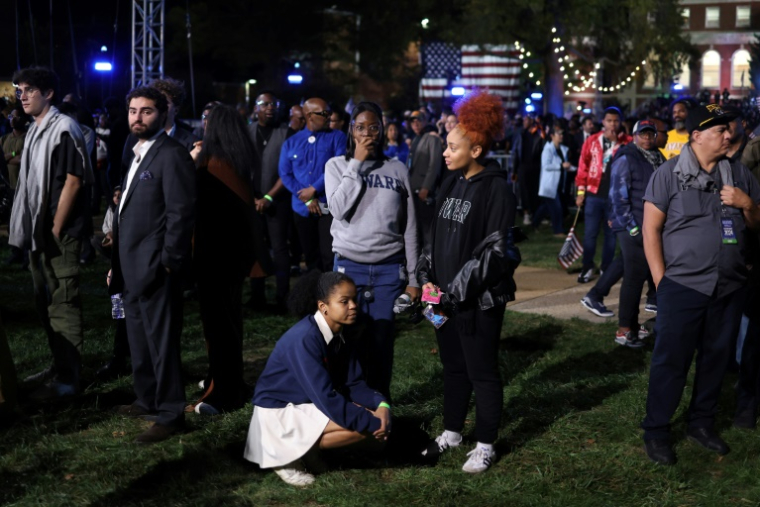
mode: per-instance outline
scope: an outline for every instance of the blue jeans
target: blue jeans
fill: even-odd
[[[345,274],[353,279],[357,287],[357,301],[359,306],[360,318],[363,329],[362,343],[360,347],[360,361],[368,386],[379,391],[389,399],[394,349],[394,317],[393,308],[394,302],[403,292],[407,283],[405,259],[402,253],[376,264],[366,264],[355,262],[339,255],[335,256],[334,270]],[[372,295],[367,297],[367,291]]]
[[[608,223],[610,219],[608,200],[606,197],[601,197],[587,193],[584,204],[585,210],[584,209],[585,230],[583,244],[583,272],[593,268],[597,239],[601,228],[604,232],[604,240],[602,253],[601,270],[605,271],[612,261],[615,252],[616,244],[616,238]]]
[[[561,234],[564,232],[563,227],[563,213],[560,193],[558,192],[555,198],[540,197],[541,202],[537,210],[533,216],[533,227],[538,228],[545,215],[549,215],[554,235],[555,234]]]

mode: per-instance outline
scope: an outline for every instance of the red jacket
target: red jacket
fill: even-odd
[[[618,135],[618,141],[605,165],[604,157],[602,136],[604,132],[599,132],[589,137],[583,144],[580,156],[578,169],[575,182],[578,190],[595,194],[598,190],[604,172],[617,151],[620,147],[631,142],[633,137],[627,135],[623,132]]]

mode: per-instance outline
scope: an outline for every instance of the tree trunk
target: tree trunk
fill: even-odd
[[[563,116],[564,110],[564,85],[563,74],[560,70],[561,65],[558,61],[558,54],[551,51],[545,59],[545,63],[544,104],[545,114],[552,113],[558,117]]]

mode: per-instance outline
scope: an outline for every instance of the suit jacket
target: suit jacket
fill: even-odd
[[[260,199],[273,187],[279,178],[278,168],[281,149],[284,142],[288,136],[288,126],[283,126],[275,127],[267,144],[260,153],[258,142],[258,132],[257,123],[253,123],[248,126],[249,133],[254,145],[254,149],[257,155],[254,165],[252,174],[255,197]],[[289,193],[281,191],[277,196],[278,201],[287,198]]]
[[[123,148],[121,172],[120,179],[125,179],[131,165],[131,161],[134,156],[133,149],[139,139],[134,135],[130,133]],[[191,132],[177,124],[175,130],[173,138],[178,142],[185,147],[188,152],[192,151],[194,147],[194,143],[200,140]]]
[[[416,192],[422,188],[426,188],[430,193],[431,197],[435,196],[436,192],[442,173],[442,159],[443,150],[442,143],[440,138],[429,133],[424,133],[418,143],[413,153],[410,153],[411,162],[409,166],[410,170],[410,183],[412,190]]]
[[[112,278],[109,292],[137,295],[149,294],[153,288],[160,286],[166,275],[165,268],[169,268],[173,274],[182,274],[189,266],[191,255],[191,240],[195,223],[196,171],[187,148],[163,132],[146,153],[133,178],[121,210],[115,209],[113,226],[114,243],[112,261]]]

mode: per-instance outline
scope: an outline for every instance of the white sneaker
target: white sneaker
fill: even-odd
[[[466,463],[463,465],[462,470],[465,472],[474,474],[483,472],[489,469],[496,457],[496,451],[490,451],[478,445],[474,450],[470,451],[467,455],[469,457]]]
[[[528,214],[524,214],[523,217],[523,225],[531,225],[532,221],[531,222],[531,218]]]
[[[307,472],[300,460],[297,460],[287,465],[280,467],[274,469],[275,473],[285,482],[290,485],[300,487],[304,487],[312,484],[315,480],[315,476]]]
[[[456,442],[449,441],[446,437],[445,433],[444,433],[435,438],[435,440],[428,445],[426,449],[422,451],[422,456],[433,458],[440,456],[444,451],[450,448],[458,447],[461,443],[461,439]]]
[[[198,382],[198,388],[202,391],[206,390],[205,389],[205,379]]]

